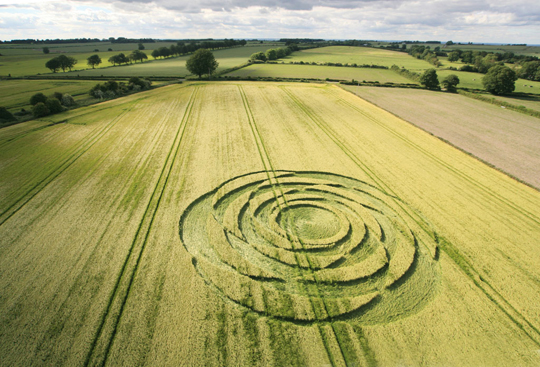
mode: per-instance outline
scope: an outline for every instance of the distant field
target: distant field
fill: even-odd
[[[274,77],[307,78],[325,79],[326,78],[335,79],[364,81],[378,81],[381,83],[391,82],[398,83],[414,83],[409,80],[389,70],[382,69],[362,68],[340,67],[309,65],[271,64],[254,64],[244,68],[240,69],[226,75],[245,77]]]
[[[460,81],[458,88],[485,89],[482,83],[482,78],[486,75],[484,74],[467,72],[448,70],[437,70],[437,74],[440,82],[448,75],[452,74],[457,75]],[[518,79],[515,83],[515,92],[531,93],[540,94],[540,82],[526,80],[522,79]]]
[[[540,119],[512,111],[502,109],[498,106],[479,101],[459,95],[446,93],[438,93],[422,90],[411,90],[369,87],[342,86],[346,89],[390,112],[455,145],[506,172],[540,189],[540,152],[539,148],[540,128]],[[540,102],[536,102],[537,109]]]
[[[297,83],[199,82],[161,88],[0,129],[0,353],[2,365],[131,366],[535,366],[540,364],[540,247],[540,192],[512,179],[386,111],[334,85]],[[395,99],[426,119],[435,115],[422,100],[446,94],[385,89],[383,93],[402,92]],[[436,101],[441,117],[469,101],[453,95]],[[481,124],[490,112],[481,103],[466,111],[469,125]],[[411,107],[409,94],[420,106]]]
[[[0,105],[10,109],[12,113],[23,108],[27,109],[31,108],[29,101],[31,96],[36,93],[41,92],[47,96],[51,95],[55,92],[59,92],[63,94],[71,94],[76,100],[81,96],[88,97],[88,92],[96,82],[94,81],[75,81],[53,80],[7,80],[0,82]]]
[[[414,71],[419,70],[424,70],[433,66],[425,61],[417,59],[405,53],[380,49],[364,47],[332,46],[326,47],[318,48],[295,52],[282,60],[289,61],[320,62],[332,62],[381,65],[390,67],[394,64]]]
[[[525,106],[526,108],[540,112],[540,95],[522,96],[510,95],[512,96],[497,96],[489,94],[483,95],[489,98],[493,98],[497,100],[502,101],[518,106]]]
[[[147,65],[147,62],[113,67],[108,58],[121,52],[128,53],[137,48],[137,44],[129,44],[130,48],[126,50],[116,50],[113,45],[113,51],[108,53],[106,46],[98,52],[73,53],[69,55],[79,60],[70,75],[91,76],[114,76],[118,75],[125,76],[184,76],[189,74],[185,66],[185,62],[189,56],[165,59],[160,59],[153,61]],[[45,63],[57,55],[52,53],[47,55],[40,52],[30,55],[22,53],[9,56],[0,56],[0,76],[6,76],[10,74],[14,77],[41,74],[54,74],[45,67]],[[271,47],[265,43],[229,49],[214,51],[221,69],[228,68],[241,64],[247,61],[252,53],[266,50]],[[87,64],[87,57],[98,53],[103,62],[95,69],[91,69]],[[150,56],[152,49],[143,50],[148,56],[148,60],[154,59]],[[148,44],[156,47],[166,45],[157,44]],[[65,75],[61,70],[56,75]],[[0,47],[0,53],[4,51]],[[87,46],[80,49],[87,49]]]

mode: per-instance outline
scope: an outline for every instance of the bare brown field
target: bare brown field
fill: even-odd
[[[504,109],[500,107],[455,94],[433,92],[422,90],[385,89],[366,87],[343,86],[344,88],[386,110],[443,139],[503,171],[539,189],[540,186],[540,119]]]

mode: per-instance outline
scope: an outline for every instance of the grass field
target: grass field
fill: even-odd
[[[440,82],[448,75],[452,74],[457,75],[460,81],[458,88],[462,88],[477,89],[483,90],[484,88],[482,83],[482,79],[485,74],[468,72],[464,72],[449,70],[437,70],[437,74]],[[515,83],[515,92],[530,93],[540,94],[540,82],[533,81],[521,79],[518,79]]]
[[[57,72],[60,76],[66,74],[70,75],[91,76],[183,76],[190,75],[184,65],[189,56],[155,60],[150,56],[152,49],[144,50],[149,59],[143,63],[138,63],[113,67],[108,61],[110,57],[121,52],[128,53],[136,48],[137,44],[128,44],[130,49],[124,50],[126,43],[119,51],[112,44],[113,52],[106,51],[108,47],[104,47],[100,52],[87,51],[83,52],[65,52],[79,61],[71,73]],[[52,52],[47,55],[35,52],[27,55],[25,47],[25,52],[17,53],[8,53],[0,58],[0,76],[6,76],[10,74],[14,77],[41,74],[54,74],[44,66],[46,62],[58,54]],[[252,45],[214,51],[216,58],[220,64],[221,69],[230,68],[246,62],[252,53],[266,50],[271,47],[267,44]],[[93,69],[87,65],[87,57],[98,53],[102,60],[102,64]],[[155,43],[154,47],[168,46],[172,43]],[[80,49],[85,51],[87,46]],[[1,47],[0,53],[5,52]]]
[[[502,109],[498,106],[479,101],[456,94],[444,93],[437,93],[421,90],[386,89],[380,92],[379,88],[365,87],[343,86],[344,88],[435,135],[444,139],[489,163],[540,189],[540,153],[537,148],[540,134],[540,119],[516,112]],[[516,103],[509,98],[505,99],[511,103]],[[534,102],[538,108],[540,102]]]
[[[56,92],[72,95],[76,101],[82,98],[88,98],[88,91],[97,83],[94,81],[76,81],[54,80],[7,80],[0,83],[0,104],[8,109],[12,112],[16,112],[22,108],[29,109],[32,107],[29,102],[31,96],[37,93],[42,93],[49,96]]]
[[[276,64],[254,64],[244,68],[240,69],[226,75],[244,77],[274,77],[297,78],[333,79],[365,81],[378,81],[381,83],[389,82],[400,83],[412,83],[411,81],[397,74],[390,70],[366,68],[338,67],[310,65]]]
[[[368,64],[379,65],[390,67],[395,64],[413,71],[425,70],[433,66],[425,61],[417,59],[405,53],[394,51],[364,47],[333,46],[324,47],[295,52],[282,60],[288,61],[321,62]]]
[[[335,86],[275,83],[203,83],[170,86],[0,129],[0,354],[5,365],[274,365],[278,366],[413,365],[535,365],[540,363],[540,280],[538,239],[540,235],[540,194],[391,114]]]

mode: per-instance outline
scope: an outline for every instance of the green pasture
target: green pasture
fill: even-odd
[[[364,47],[336,46],[329,46],[295,52],[283,60],[298,62],[301,61],[310,63],[314,62],[318,63],[329,62],[347,64],[370,64],[386,66],[390,67],[394,64],[415,71],[428,69],[432,65],[425,61],[417,59],[405,53],[394,51]]]
[[[261,77],[307,78],[322,79],[333,79],[365,81],[377,81],[381,83],[391,82],[396,83],[412,83],[411,81],[400,75],[390,70],[385,69],[365,68],[341,67],[310,65],[286,64],[254,64],[244,68],[240,69],[226,75],[238,77],[250,77],[254,78]]]
[[[36,93],[42,93],[47,96],[51,95],[55,92],[72,95],[76,100],[88,97],[88,92],[96,82],[83,80],[79,81],[65,80],[8,80],[0,82],[0,105],[6,107],[12,112],[16,112],[22,108],[28,109],[32,108],[29,102],[31,96]]]
[[[165,46],[169,46],[173,43],[150,43],[144,51],[150,58],[142,64],[138,63],[113,67],[108,61],[110,57],[121,52],[127,54],[137,48],[137,44],[114,44],[112,52],[106,51],[108,45],[98,52],[90,51],[78,53],[74,52],[68,54],[78,60],[70,75],[91,76],[171,76],[183,76],[189,74],[185,68],[185,63],[189,55],[175,58],[163,59],[154,60],[150,55],[153,49]],[[49,55],[42,54],[40,45],[39,52],[31,53],[24,53],[30,49],[21,49],[20,53],[13,52],[5,53],[2,47],[0,51],[4,56],[0,56],[0,76],[9,76],[16,77],[43,74],[54,74],[44,65],[47,61],[59,54],[52,49]],[[251,44],[247,46],[214,51],[220,65],[220,70],[234,67],[247,61],[252,53],[266,50],[272,46],[264,44]],[[98,53],[103,62],[93,70],[87,65],[87,57]],[[130,48],[125,50],[115,49],[116,45]],[[89,48],[93,50],[94,46],[79,46],[83,48]],[[63,71],[59,71],[57,75],[63,75]],[[151,66],[145,64],[152,60]],[[65,50],[69,48],[64,46],[61,50]],[[110,66],[113,69],[107,70]]]
[[[458,88],[481,89],[485,89],[482,83],[482,79],[485,74],[478,73],[457,71],[451,70],[437,70],[437,74],[440,82],[448,75],[452,74],[457,75],[460,81]],[[515,92],[540,94],[540,82],[536,82],[522,79],[518,79],[515,83]]]
[[[81,77],[92,76],[104,76],[108,77],[121,76],[174,76],[183,77],[190,74],[186,68],[185,64],[190,55],[185,56],[147,61],[141,63],[96,69],[89,69],[81,71],[73,71],[68,75],[80,75]],[[230,49],[218,50],[213,52],[219,64],[217,71],[223,70],[237,66],[248,61],[251,54],[255,52],[264,51],[269,48],[266,44],[252,47],[239,47]]]

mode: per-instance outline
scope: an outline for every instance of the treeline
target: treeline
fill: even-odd
[[[265,52],[261,52],[253,53],[250,58],[251,61],[261,61],[263,62],[275,60],[285,57],[289,55],[293,52],[299,50],[298,46],[294,44],[289,45],[291,46],[281,48],[269,49]]]
[[[204,41],[198,43],[194,41],[187,43],[180,41],[175,45],[171,45],[170,47],[161,47],[152,51],[151,56],[155,59],[160,57],[164,58],[183,55],[193,53],[199,49],[205,49],[214,50],[234,47],[239,46],[243,46],[248,42],[244,40],[240,40],[226,39],[222,41]]]
[[[438,53],[440,53],[440,49],[441,48],[437,47],[432,51],[430,47],[431,46],[413,45],[408,51],[409,54],[418,59],[424,60],[437,67],[441,66],[441,63],[437,56],[441,56],[443,55]]]
[[[460,61],[466,64],[459,68],[460,71],[477,72],[485,74],[494,66],[508,64],[515,64],[520,67],[516,69],[518,77],[529,80],[540,81],[540,61],[537,56],[520,55],[516,55],[512,52],[497,53],[482,51],[464,51],[457,49],[448,54],[448,60],[452,62]]]
[[[127,83],[110,80],[102,84],[100,83],[96,84],[89,92],[90,96],[99,99],[109,99],[114,98],[142,90],[146,90],[150,89],[151,85],[151,81],[143,78],[135,77],[131,77]]]

